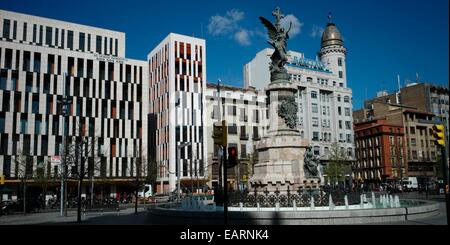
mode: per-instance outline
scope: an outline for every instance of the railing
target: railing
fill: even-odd
[[[291,191],[288,189],[286,193],[281,194],[278,190],[271,193],[265,190],[263,193],[249,190],[239,191],[234,191],[229,193],[228,204],[231,207],[239,207],[242,202],[244,207],[258,207],[258,203],[260,207],[276,207],[277,203],[281,207],[292,207],[295,201],[296,207],[307,207],[311,206],[311,201],[313,198],[315,206],[328,206],[330,201],[329,199],[331,194],[333,204],[338,206],[345,205],[345,196],[347,196],[348,204],[350,205],[359,204],[361,201],[361,192],[348,192],[340,189],[328,188],[315,189],[309,188],[302,188],[295,191]]]
[[[243,135],[245,134],[241,134],[240,137],[241,140],[248,140],[249,139],[249,135],[247,134]]]

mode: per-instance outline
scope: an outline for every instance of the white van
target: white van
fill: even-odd
[[[404,178],[403,180],[403,184],[407,186],[406,187],[410,190],[414,190],[414,191],[418,190],[418,184],[417,177],[407,177],[409,178]]]
[[[152,185],[150,184],[146,184],[144,188],[139,191],[138,194],[139,197],[143,197],[147,198],[153,196],[152,187]]]

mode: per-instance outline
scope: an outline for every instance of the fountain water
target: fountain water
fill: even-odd
[[[349,206],[348,199],[347,195],[344,196],[345,208],[348,209],[349,209]]]

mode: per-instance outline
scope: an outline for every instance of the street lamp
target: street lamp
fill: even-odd
[[[177,147],[177,164],[178,168],[177,175],[177,184],[178,200],[182,199],[181,198],[180,186],[181,180],[181,162],[180,158],[181,152],[181,148],[188,146],[192,144],[191,142],[186,142],[184,143],[180,143]]]

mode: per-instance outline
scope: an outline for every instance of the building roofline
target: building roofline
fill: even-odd
[[[48,21],[55,22],[66,25],[74,25],[86,28],[93,29],[97,29],[103,31],[107,31],[111,32],[125,36],[126,33],[122,31],[113,30],[113,29],[106,28],[84,24],[78,24],[80,23],[66,21],[53,18],[40,16],[36,15],[18,12],[1,9],[0,10],[0,14],[1,12],[5,12],[7,13],[21,16],[26,17],[36,18]]]
[[[257,93],[262,91],[255,88],[251,87],[247,88],[244,88],[236,86],[228,85],[223,85],[222,83],[221,87],[222,89],[234,91],[250,92],[254,92]],[[207,87],[208,88],[217,88],[217,84],[209,82],[206,83]]]

